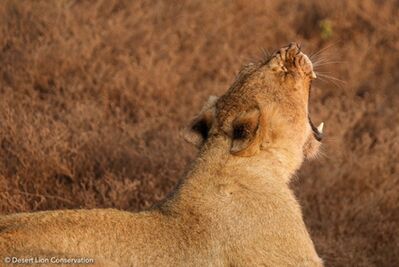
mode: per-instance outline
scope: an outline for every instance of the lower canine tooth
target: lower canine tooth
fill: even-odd
[[[320,123],[320,124],[317,128],[317,130],[321,133],[323,133],[324,122]]]

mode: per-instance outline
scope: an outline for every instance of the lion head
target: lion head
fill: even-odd
[[[250,63],[240,71],[235,81],[226,93],[220,97],[211,96],[204,106],[199,114],[193,121],[186,136],[186,140],[200,147],[210,143],[216,138],[222,138],[227,141],[226,148],[232,156],[243,157],[253,157],[260,156],[266,151],[277,150],[300,154],[302,158],[314,157],[318,152],[322,136],[323,124],[316,128],[313,124],[309,116],[308,106],[312,80],[316,78],[311,61],[301,50],[297,43],[292,43],[280,49],[271,56],[258,63]]]

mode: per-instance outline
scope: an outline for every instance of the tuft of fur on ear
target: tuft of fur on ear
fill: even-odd
[[[196,145],[194,146],[200,147],[204,142],[208,138],[209,132],[212,126],[214,118],[214,106],[218,98],[218,97],[214,96],[210,96],[197,117],[193,120],[189,127],[186,128],[183,135],[185,140],[190,143]]]
[[[258,108],[253,109],[242,113],[232,122],[232,134],[231,132],[232,143],[230,151],[233,154],[239,156],[248,157],[253,155],[259,151],[260,147],[259,140],[259,122],[260,112]]]

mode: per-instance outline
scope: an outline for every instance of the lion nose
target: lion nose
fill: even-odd
[[[293,59],[296,56],[301,52],[301,48],[299,44],[295,42],[291,42],[288,46],[287,50],[286,54],[287,52],[287,56],[289,59]]]
[[[288,45],[287,53],[291,56],[295,56],[301,52],[301,47],[298,43],[292,42]]]
[[[289,49],[296,49],[300,51],[301,50],[301,46],[300,44],[295,42],[291,42],[288,46]]]

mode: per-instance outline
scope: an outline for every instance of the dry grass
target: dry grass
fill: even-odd
[[[399,266],[399,108],[399,22],[398,1],[288,1],[204,1],[174,2],[142,1],[12,1],[2,0],[0,7],[0,211],[6,213],[49,209],[107,207],[135,210],[145,208],[160,200],[172,189],[196,152],[179,137],[180,130],[199,109],[209,94],[221,94],[227,89],[241,65],[259,57],[263,49],[272,50],[293,41],[301,41],[305,52],[316,52],[325,47],[332,46],[314,57],[322,65],[326,59],[330,64],[319,66],[319,71],[330,72],[344,82],[329,79],[315,83],[311,109],[314,121],[326,121],[326,138],[323,158],[304,165],[293,185],[304,209],[304,216],[320,254],[329,266]]]

